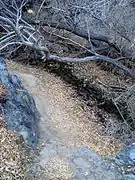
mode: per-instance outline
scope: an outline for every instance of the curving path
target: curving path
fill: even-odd
[[[96,146],[100,149],[102,145],[102,139],[98,133],[100,127],[94,122],[94,116],[91,112],[91,122],[85,112],[80,101],[74,98],[74,92],[71,87],[65,84],[57,77],[44,71],[40,72],[35,69],[34,73],[32,68],[20,70],[14,67],[10,67],[11,71],[21,77],[23,84],[29,91],[35,99],[36,105],[41,115],[41,119],[39,123],[40,135],[40,143],[39,147],[40,149],[38,158],[38,162],[39,163],[35,164],[36,172],[35,179],[48,180],[77,180],[114,180],[119,178],[116,178],[115,168],[110,170],[108,163],[102,160],[100,156],[90,150],[90,146],[94,149]],[[101,140],[101,144],[94,143],[97,141],[98,143],[99,137]]]

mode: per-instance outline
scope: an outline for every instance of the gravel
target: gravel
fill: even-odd
[[[26,149],[25,145],[22,139],[14,132],[7,130],[7,129],[4,123],[4,120],[1,116],[0,119],[0,180],[20,180],[24,179],[25,175],[28,158],[26,154],[28,153]]]

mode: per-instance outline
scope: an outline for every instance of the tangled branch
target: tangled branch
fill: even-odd
[[[48,49],[44,46],[42,46],[41,41],[43,37],[41,35],[39,31],[38,31],[33,27],[22,19],[22,8],[24,5],[25,4],[23,0],[19,8],[18,6],[17,6],[15,1],[14,0],[12,1],[15,2],[15,6],[13,2],[12,5],[12,6],[15,11],[15,13],[6,7],[6,6],[1,0],[0,3],[3,8],[3,12],[1,16],[0,14],[0,25],[4,31],[5,31],[3,36],[0,39],[0,51],[5,50],[5,48],[9,47],[12,45],[22,45],[27,46],[34,49],[38,51],[42,54],[43,57],[45,57],[45,52],[47,55]],[[17,48],[17,47],[18,46],[14,47]]]
[[[1,14],[0,15],[0,25],[4,31],[2,32],[4,32],[0,38],[0,52],[4,51],[6,48],[13,47],[15,48],[14,51],[18,49],[16,48],[23,45],[31,48],[37,51],[41,54],[43,60],[47,60],[63,62],[71,62],[75,63],[80,62],[101,61],[100,60],[114,64],[114,65],[128,73],[128,74],[134,78],[135,78],[135,70],[131,70],[115,59],[113,59],[103,55],[101,55],[92,50],[89,50],[91,54],[91,56],[89,56],[82,58],[61,57],[54,55],[50,54],[49,50],[46,46],[44,42],[44,38],[41,33],[30,24],[22,19],[22,9],[24,5],[25,5],[27,1],[23,0],[20,5],[21,6],[17,6],[16,0],[12,0],[12,10],[9,8],[0,0],[0,4],[2,8],[3,9]]]

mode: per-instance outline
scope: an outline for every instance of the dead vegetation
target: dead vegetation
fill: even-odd
[[[126,73],[128,73],[133,79],[135,76],[135,72],[134,68],[132,69],[131,69],[120,62],[119,59],[124,58],[122,56],[115,58],[110,57],[107,55],[102,54],[97,51],[99,50],[95,50],[93,45],[92,44],[91,40],[93,39],[105,42],[118,51],[117,53],[120,52],[119,48],[109,41],[106,37],[98,35],[97,36],[91,35],[88,29],[87,36],[87,40],[91,46],[89,49],[85,47],[81,46],[84,50],[87,50],[88,54],[87,56],[81,57],[70,57],[72,56],[61,57],[56,54],[51,54],[51,50],[47,47],[46,38],[41,32],[42,29],[47,25],[43,23],[41,25],[40,23],[41,20],[38,16],[44,4],[44,0],[41,4],[37,12],[39,12],[38,13],[35,18],[39,18],[40,19],[34,19],[31,17],[32,18],[31,22],[28,21],[23,19],[23,9],[27,4],[28,0],[24,0],[20,3],[14,0],[12,0],[12,4],[8,6],[6,2],[0,1],[0,3],[2,10],[0,16],[0,25],[2,30],[0,40],[0,50],[4,55],[7,50],[11,55],[14,51],[17,51],[19,47],[25,46],[30,48],[36,51],[42,56],[39,58],[45,61],[52,61],[63,62],[74,63],[98,61],[101,61],[110,63],[121,69]],[[85,38],[81,30],[81,33],[76,33],[73,31],[68,29],[64,26],[62,29],[70,31],[79,36]],[[54,25],[50,24],[51,27],[58,28],[59,26],[59,21],[58,23]],[[33,10],[27,12],[31,12],[34,14]],[[67,38],[61,36],[62,39]],[[40,22],[37,23],[36,24],[36,20]],[[73,43],[78,44],[74,42],[70,40]],[[38,26],[37,28],[35,27]]]
[[[4,120],[3,113],[2,104],[0,107],[1,111],[0,120],[0,179],[3,180],[21,180],[25,178],[27,170],[28,164],[30,157],[30,155],[28,158],[28,150],[23,140],[24,139],[21,139],[16,132],[11,131],[7,129],[6,124]],[[0,85],[0,104],[5,102],[7,96],[7,92],[3,85]]]

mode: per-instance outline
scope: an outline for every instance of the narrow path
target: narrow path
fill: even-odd
[[[41,149],[39,157],[39,163],[43,173],[39,175],[41,180],[45,179],[48,180],[55,179],[53,180],[61,179],[59,180],[74,179],[97,179],[93,177],[99,176],[98,172],[105,171],[104,168],[101,164],[100,159],[95,153],[91,152],[90,148],[102,154],[107,154],[109,142],[107,138],[100,135],[101,124],[95,123],[95,117],[92,111],[89,119],[82,103],[74,97],[74,93],[73,89],[52,74],[29,67],[24,67],[15,63],[11,63],[9,67],[12,73],[16,74],[21,77],[23,85],[27,88],[34,98],[38,109],[41,115],[41,119],[39,123],[40,135],[40,144]],[[103,176],[103,180],[108,179],[110,171],[106,171],[106,172]],[[109,151],[114,151],[110,148],[109,146]],[[95,176],[95,166],[96,168],[96,174]],[[93,173],[89,172],[92,171]]]

